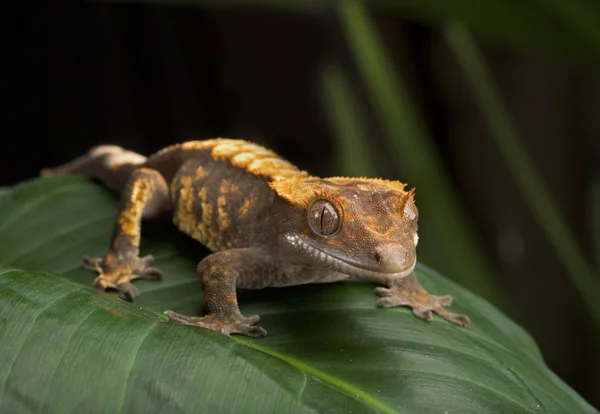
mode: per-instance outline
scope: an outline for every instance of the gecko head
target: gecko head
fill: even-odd
[[[417,230],[418,212],[414,200],[414,189],[406,193],[404,183],[379,179],[334,177],[330,178],[309,177],[300,179],[289,179],[271,182],[270,186],[277,194],[273,205],[272,216],[277,227],[279,247],[282,253],[291,260],[310,265],[324,267],[353,276],[368,278],[390,278],[407,276],[413,269],[416,263]]]

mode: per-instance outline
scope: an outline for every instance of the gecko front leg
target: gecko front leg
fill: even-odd
[[[255,325],[260,319],[257,314],[246,318],[241,314],[237,300],[236,288],[243,288],[260,289],[270,285],[270,281],[274,279],[278,272],[276,263],[266,254],[259,249],[247,248],[220,251],[212,254],[203,259],[198,266],[198,271],[202,285],[204,305],[204,317],[185,316],[168,310],[166,314],[171,322],[188,325],[204,327],[227,335],[234,334],[240,334],[252,337],[258,337],[267,334],[264,329]]]
[[[406,306],[411,307],[414,315],[423,320],[429,321],[432,317],[432,312],[436,313],[448,321],[456,325],[463,326],[468,326],[470,321],[467,315],[451,313],[444,308],[452,303],[452,297],[448,295],[440,296],[433,295],[427,292],[421,285],[412,271],[408,276],[394,280],[388,284],[388,288],[381,287],[375,288],[375,294],[382,298],[377,301],[377,306],[382,307],[391,307]]]
[[[142,218],[154,218],[170,211],[170,200],[166,182],[162,175],[157,171],[147,168],[139,168],[132,173],[122,193],[121,205],[113,233],[111,244],[106,254],[101,258],[84,258],[84,267],[97,271],[99,275],[94,282],[94,288],[99,290],[114,289],[118,290],[121,297],[125,299],[133,300],[140,294],[131,281],[140,278],[149,279],[156,279],[162,277],[162,272],[157,268],[152,266],[153,256],[139,257],[139,249]]]

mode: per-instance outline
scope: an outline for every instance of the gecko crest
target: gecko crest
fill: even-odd
[[[300,170],[293,164],[282,158],[274,152],[259,145],[248,141],[220,138],[203,141],[190,141],[179,145],[184,150],[210,150],[211,157],[216,160],[227,160],[234,166],[255,175],[260,175],[269,178],[273,181],[278,181],[293,178],[307,177],[308,173]]]
[[[327,193],[331,193],[331,198],[335,198],[342,194],[355,198],[357,203],[359,194],[385,192],[392,192],[396,193],[397,207],[401,211],[405,202],[409,199],[414,200],[414,189],[408,192],[405,191],[406,184],[401,182],[376,178],[366,178],[332,177],[326,178],[310,177],[300,180],[284,180],[271,182],[269,185],[280,197],[287,200],[290,204],[300,207],[306,208],[313,200],[321,195],[328,199]]]

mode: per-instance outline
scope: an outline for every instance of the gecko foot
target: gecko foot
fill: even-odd
[[[136,279],[147,279],[156,280],[162,278],[163,272],[159,269],[152,266],[154,260],[153,256],[149,255],[142,258],[134,257],[128,257],[125,259],[118,259],[108,253],[104,258],[94,258],[84,257],[83,262],[84,267],[98,272],[99,276],[94,280],[93,287],[98,290],[104,291],[108,289],[114,289],[118,291],[121,298],[132,301],[136,299],[139,295],[139,290],[130,282]]]
[[[198,326],[210,329],[219,332],[228,336],[232,334],[239,334],[252,337],[258,337],[263,336],[267,333],[263,328],[255,325],[261,319],[257,314],[249,317],[244,317],[240,315],[236,316],[222,316],[214,314],[210,314],[203,317],[191,317],[182,315],[169,310],[164,313],[168,316],[170,322],[186,325]]]
[[[448,306],[452,303],[452,297],[448,295],[438,296],[430,294],[419,284],[414,275],[410,275],[405,279],[412,278],[411,280],[404,280],[393,285],[389,288],[385,288],[381,287],[375,288],[375,294],[382,298],[377,301],[377,306],[382,307],[391,307],[406,306],[411,307],[414,315],[423,320],[428,321],[432,319],[432,312],[434,312],[446,320],[458,326],[469,326],[470,320],[466,315],[449,312],[443,307]]]

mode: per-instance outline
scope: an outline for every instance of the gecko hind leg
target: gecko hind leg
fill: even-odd
[[[138,289],[130,282],[136,279],[158,279],[162,277],[162,272],[153,265],[153,256],[139,257],[139,249],[142,219],[152,219],[167,213],[172,209],[167,185],[164,178],[158,171],[147,168],[140,168],[132,172],[124,187],[121,198],[121,205],[114,229],[110,247],[103,258],[84,258],[84,267],[97,271],[99,275],[94,282],[94,288],[98,290],[117,289],[122,299],[135,300],[139,295]]]
[[[446,306],[450,306],[452,302],[452,297],[448,295],[440,296],[429,294],[421,285],[413,272],[409,275],[403,278],[390,283],[389,288],[379,287],[375,288],[375,294],[382,298],[377,301],[377,306],[382,307],[390,307],[407,306],[411,308],[414,315],[420,319],[428,321],[432,319],[432,312],[434,312],[446,320],[458,326],[468,326],[471,320],[465,315],[452,313],[445,309]]]

